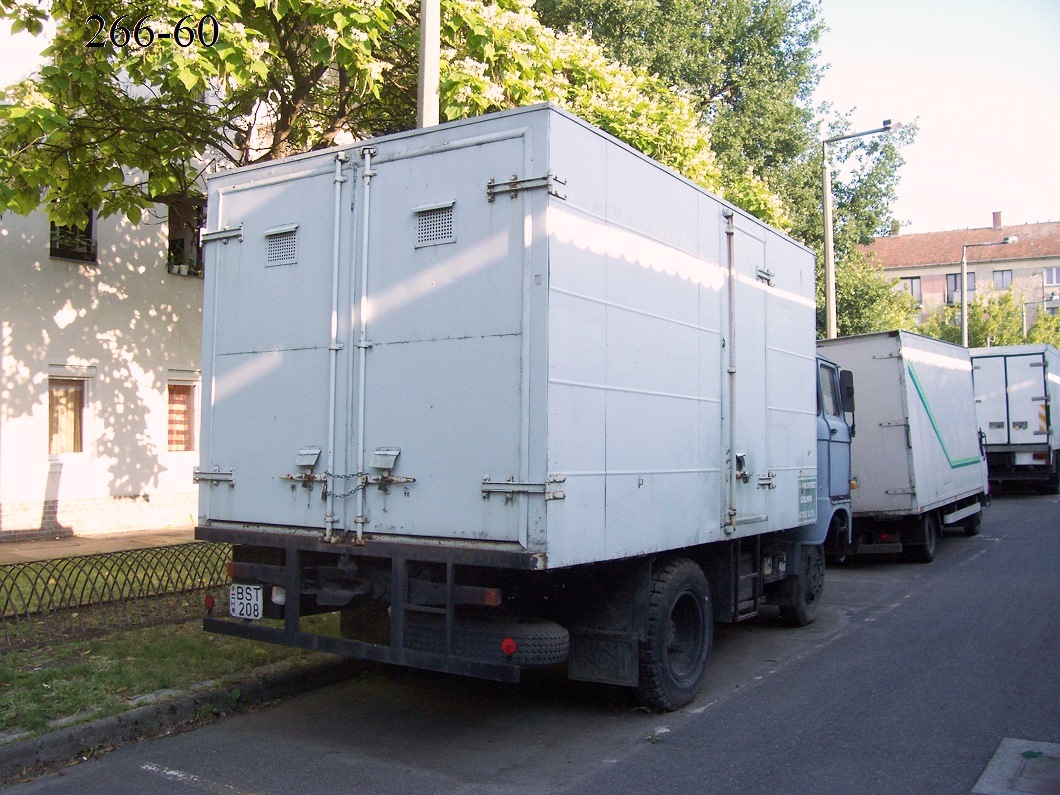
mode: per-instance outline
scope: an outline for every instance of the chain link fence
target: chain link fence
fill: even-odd
[[[226,564],[231,558],[231,544],[194,542],[181,544],[20,563],[0,565],[0,652],[98,636],[109,632],[166,623],[178,623],[203,616],[203,597],[211,589],[222,603],[228,594],[216,592],[227,582]]]

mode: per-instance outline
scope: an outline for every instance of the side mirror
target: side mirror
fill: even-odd
[[[853,373],[848,370],[840,370],[840,397],[843,411],[850,414],[850,434],[853,438],[856,434],[856,424],[854,416],[855,408],[855,394]]]
[[[842,408],[844,412],[853,413],[855,410],[855,394],[853,374],[850,370],[841,370],[839,374],[840,376],[840,389]]]

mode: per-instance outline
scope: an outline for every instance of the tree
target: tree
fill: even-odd
[[[1028,342],[1049,344],[1060,349],[1060,313],[1050,314],[1040,312],[1034,324],[1029,331],[1027,338]]]
[[[641,68],[688,93],[715,130],[713,149],[732,174],[750,171],[768,179],[802,155],[814,139],[813,116],[806,108],[821,73],[814,51],[823,27],[816,2],[805,0],[697,0],[538,0],[535,7],[545,25],[591,36],[610,55],[627,64]]]
[[[1021,304],[1010,290],[1002,295],[985,299],[977,295],[968,307],[968,347],[981,347],[1018,344],[1024,342],[1022,323]],[[916,330],[920,333],[957,344],[961,344],[960,305],[944,305],[930,315]]]
[[[95,11],[83,0],[54,4],[57,33],[39,77],[10,89],[0,114],[0,167],[8,177],[0,187],[0,208],[27,212],[42,205],[56,223],[82,223],[86,207],[96,207],[102,215],[123,213],[134,221],[155,201],[173,202],[201,192],[201,173],[209,167],[241,165],[331,145],[343,134],[361,138],[414,126],[418,4],[413,0],[334,0],[328,3],[252,0],[220,0],[211,15],[204,15],[197,0],[166,0],[152,10],[150,19],[108,18],[99,34],[105,46],[89,50],[84,22]],[[659,79],[612,61],[588,38],[551,31],[536,20],[529,0],[443,1],[441,107],[447,120],[543,100],[553,100],[712,190],[725,191],[737,203],[778,226],[787,224],[780,202],[762,182],[745,173],[723,174],[710,145],[708,132],[693,103]],[[32,31],[43,15],[35,0],[4,0],[0,14]],[[217,22],[217,41],[196,39],[187,47],[156,39],[164,24],[153,20],[180,20],[182,41]]]
[[[608,53],[628,64],[644,67],[695,99],[699,113],[711,124],[711,146],[726,180],[744,174],[744,185],[758,184],[779,196],[791,235],[823,255],[820,138],[850,132],[848,115],[840,115],[821,135],[822,122],[809,103],[822,71],[816,48],[823,27],[818,3],[805,0],[538,0],[536,7],[545,24],[591,35]],[[854,260],[858,246],[889,230],[898,172],[903,162],[899,150],[915,138],[915,124],[899,133],[840,142],[831,146],[835,256],[839,271],[868,279],[864,294],[889,295],[890,288],[874,269],[866,269]],[[875,313],[870,303],[837,300],[837,312],[840,328],[874,328],[886,320],[907,326],[905,306],[893,305],[889,297],[887,307]],[[737,186],[725,181],[728,193],[739,193]],[[819,291],[820,313],[823,319],[823,291]]]
[[[842,336],[898,329],[913,329],[917,312],[915,299],[906,292],[895,289],[897,280],[888,278],[881,270],[865,262],[863,258],[859,256],[837,266],[836,279],[836,302],[838,335]],[[818,336],[823,336],[825,323],[819,318],[823,314],[824,298],[824,278],[817,278],[817,304],[819,308]]]

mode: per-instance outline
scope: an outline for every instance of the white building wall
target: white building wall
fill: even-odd
[[[135,227],[118,218],[96,219],[97,265],[50,257],[48,220],[42,213],[0,215],[0,541],[78,533],[98,533],[193,524],[197,495],[191,473],[198,460],[198,451],[168,453],[168,382],[194,382],[197,401],[200,360],[202,279],[166,273],[168,231],[164,207]],[[82,452],[49,456],[49,375],[83,378],[87,389]]]

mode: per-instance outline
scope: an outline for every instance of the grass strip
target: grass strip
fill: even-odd
[[[134,707],[134,699],[164,690],[186,690],[205,681],[235,681],[258,668],[284,661],[311,664],[335,658],[328,655],[203,632],[198,621],[117,632],[93,640],[73,641],[49,647],[9,652],[0,656],[0,733],[42,732],[56,721],[73,718],[87,720],[117,714]],[[338,622],[336,615],[316,617],[321,624]],[[320,626],[313,631],[328,631],[330,627]]]

